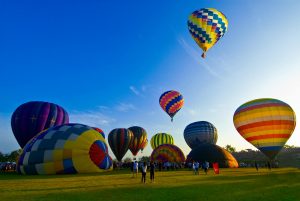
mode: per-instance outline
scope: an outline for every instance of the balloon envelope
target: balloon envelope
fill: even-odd
[[[155,148],[152,152],[150,159],[154,162],[163,162],[161,163],[168,162],[173,162],[180,163],[185,161],[185,157],[181,149],[178,147],[174,145],[168,144],[164,144]]]
[[[108,154],[108,148],[102,136],[95,130],[88,126],[80,124],[66,124],[64,125],[56,126],[42,132],[30,140],[25,146],[19,159],[17,169],[19,173],[26,174],[67,174],[84,173],[101,172],[111,168],[112,164],[112,160]]]
[[[143,149],[145,144],[147,140],[147,135],[146,131],[142,127],[134,126],[129,128],[128,128],[133,134],[133,138],[130,145],[129,144],[129,148],[133,155],[136,156],[139,150]]]
[[[189,124],[185,129],[184,132],[184,138],[189,147],[192,149],[200,145],[201,144],[209,143],[212,144],[216,144],[218,137],[217,130],[214,126],[214,125],[206,121],[200,121]]]
[[[188,22],[188,28],[190,33],[195,41],[198,45],[204,52],[202,56],[203,57],[205,57],[205,52],[209,50],[226,32],[228,28],[228,23],[227,19],[224,14],[217,10],[213,8],[202,8],[202,9],[194,11],[189,17]]]
[[[118,161],[121,161],[124,156],[128,150],[129,148],[129,146],[132,142],[133,138],[133,134],[129,129],[123,128],[116,128],[111,131],[108,136],[108,142],[110,146],[111,149],[116,157]]]
[[[165,92],[160,96],[159,101],[159,103],[161,107],[171,118],[172,121],[173,119],[173,118],[178,111],[182,108],[184,104],[184,100],[182,95],[178,92],[173,90]]]
[[[151,139],[151,143],[150,141],[152,149],[154,149],[160,145],[165,144],[169,144],[173,145],[174,143],[173,137],[169,134],[165,133],[159,133],[155,134]]]
[[[233,117],[233,121],[236,128],[240,135],[271,159],[274,159],[275,157],[285,144],[292,134],[295,128],[296,124],[296,117],[294,112],[292,108],[286,103],[282,101],[276,99],[268,98],[263,98],[250,101],[240,106],[235,112]]]
[[[103,130],[99,128],[93,127],[91,127],[95,130],[105,139],[105,135]]]
[[[13,133],[19,144],[23,148],[28,141],[33,137],[42,131],[51,127],[64,124],[69,123],[69,118],[68,114],[62,107],[52,103],[39,101],[31,101],[33,102],[28,102],[21,105],[15,110],[11,118],[11,125]]]

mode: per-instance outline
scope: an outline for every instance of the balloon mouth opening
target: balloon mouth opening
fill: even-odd
[[[100,141],[101,140],[96,140],[91,146],[89,152],[90,159],[94,162],[93,163],[99,167],[101,166],[103,160],[107,157],[108,157],[107,147],[104,142]]]

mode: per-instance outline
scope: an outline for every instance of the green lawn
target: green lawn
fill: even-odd
[[[0,174],[0,200],[3,201],[9,200],[16,201],[20,200],[25,201],[50,201],[63,200],[78,201],[76,200],[97,201],[113,200],[120,201],[133,201],[137,200],[144,201],[167,201],[172,200],[185,201],[204,201],[208,200],[217,201],[236,201],[240,200],[259,201],[295,201],[300,200],[300,170],[293,168],[272,169],[272,172],[262,168],[258,173],[255,169],[239,169],[221,169],[220,175],[214,175],[212,169],[207,176],[201,172],[200,175],[193,175],[191,171],[178,171],[156,172],[156,179],[155,183],[150,183],[149,178],[149,172],[147,175],[148,182],[144,185],[140,181],[141,174],[136,178],[132,178],[128,171],[116,171],[108,173],[83,175],[61,175],[39,176],[25,176],[13,174]]]

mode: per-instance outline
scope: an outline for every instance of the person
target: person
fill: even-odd
[[[195,163],[193,160],[192,167],[193,173],[196,174],[196,170]]]
[[[199,163],[200,162],[196,161],[195,166],[195,174],[198,175],[199,175]]]
[[[271,165],[269,161],[268,160],[267,165],[268,169],[271,170]]]
[[[206,175],[207,174],[209,167],[209,162],[205,161],[203,164],[203,168]]]
[[[136,160],[133,165],[133,178],[135,174],[136,178],[137,177],[138,171],[138,163]]]
[[[142,168],[142,177],[141,182],[144,183],[145,183],[146,179],[146,177],[147,167],[146,162],[144,162]]]
[[[150,178],[151,182],[154,182],[154,175],[155,169],[155,165],[152,161],[150,164]]]
[[[256,161],[255,162],[255,167],[258,172],[258,165]]]

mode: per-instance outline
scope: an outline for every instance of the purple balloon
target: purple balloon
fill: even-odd
[[[69,117],[67,112],[61,107],[55,104],[47,102],[37,101],[32,101],[23,104],[18,107],[14,112],[11,119],[11,125],[13,133],[19,144],[23,148],[29,140],[42,131],[51,127],[64,124],[69,123]]]

